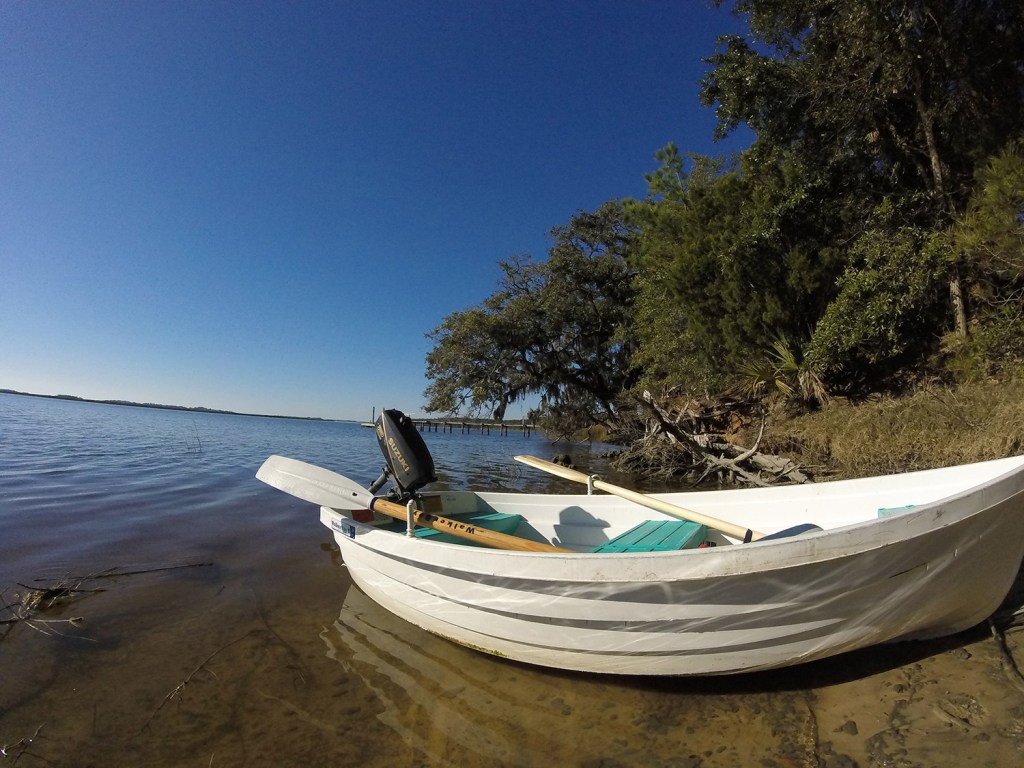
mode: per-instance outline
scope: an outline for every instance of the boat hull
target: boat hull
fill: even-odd
[[[673,552],[598,554],[581,551],[562,555],[499,551],[424,541],[356,523],[340,512],[322,507],[321,520],[332,528],[353,580],[367,595],[397,615],[433,633],[478,650],[532,664],[590,672],[645,675],[711,675],[779,668],[893,640],[942,636],[963,630],[991,616],[1015,580],[1024,554],[1024,459],[984,464],[983,480],[898,514],[844,525],[796,538]],[[639,514],[632,506],[605,496],[528,496],[479,494],[482,503],[499,511],[515,511],[538,522],[535,535],[560,542],[588,540],[619,517]],[[774,489],[729,497],[762,506],[766,517],[780,514],[772,499],[784,499],[788,515],[801,493],[816,497],[822,523],[844,518],[854,498],[876,516],[878,500],[950,488],[936,472],[822,485],[813,491]],[[833,486],[839,518],[829,518],[826,487]],[[811,505],[801,512],[818,523]],[[549,535],[562,524],[563,537]],[[542,524],[554,514],[559,523]]]

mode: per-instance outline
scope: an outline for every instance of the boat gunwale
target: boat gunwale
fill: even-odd
[[[384,555],[410,559],[435,567],[486,574],[514,568],[515,575],[526,575],[529,569],[544,563],[545,576],[563,581],[632,583],[646,581],[681,581],[778,571],[852,557],[929,535],[935,536],[1024,494],[1024,456],[1020,456],[1007,471],[959,491],[892,516],[873,518],[831,529],[809,533],[797,537],[700,549],[639,553],[596,553],[585,551],[566,553],[543,553],[468,547],[459,544],[421,541],[413,547],[404,533],[380,530],[347,517],[342,511],[321,507],[321,521],[333,530],[336,536]],[[983,507],[973,507],[965,501],[993,488],[1015,482],[1017,487],[996,495]],[[324,518],[343,518],[355,528],[356,536],[348,536]],[[658,566],[657,572],[637,567],[634,574],[628,574],[630,566]],[[594,499],[586,495],[558,495],[562,498]],[[546,578],[539,573],[531,573],[532,578]],[[455,566],[451,554],[459,553]],[[521,494],[502,494],[512,499]]]

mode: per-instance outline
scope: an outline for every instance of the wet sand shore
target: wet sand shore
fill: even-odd
[[[1024,760],[1024,684],[1009,658],[1024,662],[1024,632],[1008,631],[1003,646],[985,626],[939,641],[886,646],[778,672],[720,678],[686,679],[608,678],[537,669],[489,657],[429,635],[389,614],[352,587],[327,531],[320,535],[320,552],[304,533],[302,546],[269,548],[254,559],[240,546],[204,566],[118,577],[97,592],[42,618],[85,617],[83,626],[52,625],[65,635],[45,635],[25,624],[10,626],[0,642],[0,746],[6,746],[6,764],[27,766],[236,766],[289,765],[528,766],[542,763],[581,766],[1008,766]]]

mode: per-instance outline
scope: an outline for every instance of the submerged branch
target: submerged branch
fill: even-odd
[[[85,576],[65,576],[55,581],[51,579],[36,579],[32,581],[43,586],[31,586],[18,582],[17,587],[24,591],[12,590],[13,599],[8,599],[5,589],[0,589],[0,625],[3,629],[0,640],[6,637],[15,625],[20,624],[48,636],[57,635],[85,640],[91,638],[75,635],[66,635],[57,629],[57,625],[81,626],[86,620],[80,616],[68,618],[43,618],[41,614],[65,607],[92,594],[104,592],[105,588],[83,588],[85,582],[188,568],[209,566],[213,563],[188,563],[133,570],[122,570],[116,567]]]
[[[34,755],[28,751],[44,726],[45,723],[39,725],[31,736],[25,737],[14,743],[0,746],[0,757],[6,758],[13,757],[12,765],[16,764],[23,755],[28,754],[33,757],[39,757],[38,755]]]
[[[140,732],[147,730],[152,721],[164,706],[173,699],[179,696],[197,674],[205,669],[207,664],[222,652],[262,630],[253,629],[220,647],[211,653],[182,680],[177,686],[166,695],[141,728]],[[207,670],[212,676],[217,677],[211,670]]]
[[[208,567],[214,564],[210,562],[199,562],[195,563],[190,563],[133,570],[121,570],[117,567],[112,568],[89,575],[85,576],[81,576],[65,577],[72,580],[85,581],[114,578],[126,576],[154,573],[173,570],[202,567]]]

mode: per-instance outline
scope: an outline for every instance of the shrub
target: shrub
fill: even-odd
[[[860,236],[851,248],[851,263],[838,282],[838,294],[815,329],[808,349],[807,360],[812,369],[820,371],[829,387],[835,391],[852,392],[875,388],[889,379],[903,366],[909,366],[935,349],[947,324],[948,304],[945,293],[952,265],[952,249],[946,236],[915,227],[903,227],[894,230],[872,229]]]

